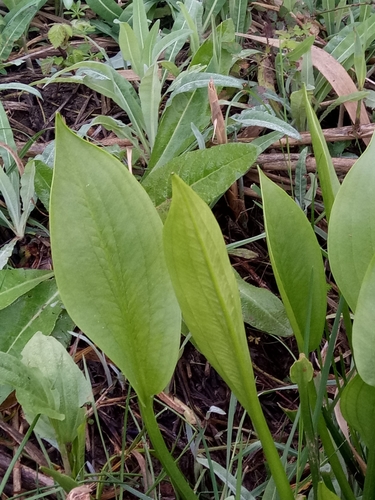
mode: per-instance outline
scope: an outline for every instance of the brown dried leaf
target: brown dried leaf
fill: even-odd
[[[216,89],[213,80],[211,79],[208,85],[208,94],[211,111],[211,117],[218,143],[221,144],[227,144],[227,139],[225,123],[219,103],[219,101]]]

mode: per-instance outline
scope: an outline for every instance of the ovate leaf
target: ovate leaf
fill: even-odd
[[[330,265],[336,282],[353,312],[356,306],[360,289],[366,272],[375,252],[375,171],[373,167],[373,160],[375,153],[375,139],[373,138],[365,151],[352,167],[346,176],[336,197],[332,210],[328,235],[328,249]]]
[[[123,164],[107,153],[77,137],[57,118],[56,158],[51,195],[51,243],[56,279],[63,302],[73,320],[108,356],[124,373],[142,400],[163,390],[172,375],[178,354],[180,323],[180,312],[167,271],[162,248],[162,223],[151,201],[144,190]]]
[[[283,190],[270,180],[259,170],[261,182],[264,215],[268,249],[278,288],[301,352],[303,352],[305,343],[308,338],[308,350],[313,350],[318,346],[323,332],[326,312],[326,282],[321,252],[313,230],[303,212],[293,200]]]

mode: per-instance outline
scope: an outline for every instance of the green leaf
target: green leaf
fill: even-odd
[[[55,338],[45,336],[41,332],[37,332],[24,348],[22,352],[22,363],[30,369],[38,368],[44,377],[59,395],[59,403],[57,409],[61,414],[65,415],[64,420],[57,420],[52,423],[56,436],[58,442],[66,444],[74,441],[77,436],[78,428],[85,420],[85,412],[82,407],[84,404],[93,400],[91,386],[66,350]],[[33,411],[28,411],[28,419],[33,418],[37,415],[32,415]],[[39,421],[35,428],[42,437],[48,437],[41,434],[38,430]]]
[[[56,482],[58,484],[63,488],[66,493],[68,493],[74,488],[78,487],[79,483],[71,478],[72,477],[67,476],[64,474],[53,469],[50,469],[46,467],[40,467],[41,472],[53,478]]]
[[[360,289],[354,317],[352,336],[353,352],[357,370],[362,379],[368,384],[375,386],[374,356],[375,352],[375,333],[373,328],[375,317],[374,301],[375,291],[375,255],[371,261],[366,272]]]
[[[89,6],[99,17],[112,24],[115,19],[120,17],[123,11],[119,5],[115,0],[87,0],[87,3]]]
[[[167,105],[173,104],[172,99],[177,95],[184,92],[190,92],[199,88],[207,88],[211,80],[213,81],[216,87],[230,87],[240,89],[242,89],[245,81],[234,77],[222,75],[214,73],[195,73],[181,73],[179,77],[172,83],[168,90],[168,91],[172,92],[169,98]]]
[[[26,29],[38,10],[38,6],[34,4],[25,9],[20,10],[17,14],[12,17],[3,30],[0,36],[0,61],[6,61],[12,51],[14,42],[19,39]]]
[[[257,158],[258,150],[251,144],[230,143],[213,147],[209,149],[193,151],[177,158],[155,169],[143,180],[142,184],[157,207],[171,196],[171,174],[176,173],[201,196],[207,204],[211,204],[220,196],[241,176],[249,170]]]
[[[201,131],[209,124],[210,120],[208,97],[206,89],[198,89],[191,93],[180,94],[173,99],[173,104],[165,109],[160,122],[154,146],[148,166],[150,169],[157,168],[183,153],[194,143],[195,137],[190,126],[192,122]]]
[[[5,84],[0,84],[0,90],[16,90],[25,91],[30,93],[34,95],[43,100],[42,96],[38,90],[28,85],[27,85],[20,83],[7,83]]]
[[[0,350],[16,356],[18,356],[26,344],[37,331],[42,331],[43,334],[48,335],[52,332],[58,317],[62,310],[62,306],[54,280],[49,280],[41,283],[21,296],[12,304],[6,308],[0,311],[0,322],[2,326],[0,337]]]
[[[26,227],[27,221],[31,212],[35,208],[37,201],[34,185],[34,182],[36,169],[34,160],[29,160],[26,165],[24,172],[20,180],[20,193],[22,204],[22,214],[20,223],[23,233]]]
[[[156,63],[148,69],[141,81],[139,88],[139,95],[143,114],[145,121],[145,127],[150,145],[151,151],[154,145],[158,127],[159,117],[159,107],[161,99],[161,83],[158,74],[158,65]]]
[[[294,362],[290,369],[290,376],[292,382],[298,385],[299,389],[302,388],[307,389],[308,383],[312,380],[314,372],[313,366],[303,353],[301,353],[298,360]]]
[[[343,390],[340,399],[340,407],[343,415],[348,424],[354,428],[360,435],[367,447],[372,448],[375,444],[375,428],[373,424],[373,417],[375,410],[375,387],[369,385],[364,382],[359,375],[356,375]]]
[[[13,225],[15,234],[19,237],[23,237],[23,232],[21,229],[21,208],[20,204],[19,195],[16,191],[10,179],[1,167],[0,170],[0,191],[4,198],[9,215]]]
[[[1,102],[0,103],[0,142],[5,144],[15,152],[17,151],[17,149],[7,115]],[[0,155],[4,162],[5,170],[8,170],[14,160],[13,159],[9,152],[4,149],[0,147]]]
[[[346,176],[336,197],[332,210],[328,234],[328,250],[331,269],[337,284],[352,310],[355,311],[358,298],[363,279],[375,252],[375,200],[374,196],[375,184],[375,171],[373,167],[373,160],[375,152],[375,141],[374,136],[365,151],[352,167]]]
[[[236,272],[235,274],[240,295],[243,317],[244,321],[253,327],[261,331],[283,337],[288,337],[294,334],[289,321],[283,303],[272,293],[266,289],[253,286],[244,281]]]
[[[58,412],[57,408],[58,402],[58,395],[56,391],[52,390],[48,382],[42,375],[38,367],[32,369],[24,365],[18,358],[6,353],[0,352],[0,379],[3,384],[8,384],[15,388],[18,402],[22,405],[24,411],[31,411],[35,414],[43,414],[54,419],[63,420],[64,415]]]
[[[35,287],[40,283],[52,277],[54,272],[50,271],[25,269],[8,269],[0,271],[0,310],[5,308],[13,302],[19,297]]]
[[[49,212],[49,202],[53,171],[54,170],[40,160],[35,160],[35,165],[36,169],[35,174],[34,185],[37,196],[43,204],[44,208]]]
[[[142,51],[144,47],[149,33],[148,26],[148,22],[145,8],[143,0],[133,0],[133,30],[141,50]]]
[[[141,56],[141,48],[133,30],[128,23],[120,23],[119,43],[121,52],[124,60],[129,61],[134,72],[141,78],[143,77],[144,73],[144,65]]]
[[[287,59],[292,62],[297,62],[305,53],[309,51],[315,40],[315,36],[308,36],[310,37],[306,37],[303,41],[299,42],[298,43],[296,47],[288,53],[286,55]]]
[[[324,482],[319,482],[318,487],[318,500],[340,500],[338,496],[330,490],[327,487]]]
[[[15,246],[18,241],[18,238],[13,238],[11,241],[3,245],[0,249],[0,269],[2,270],[7,264],[8,260],[11,256],[13,252]]]
[[[241,305],[236,280],[231,267],[221,231],[211,211],[205,202],[175,174],[172,179],[173,191],[172,204],[164,228],[164,245],[168,267],[178,300],[180,304],[184,319],[199,349],[229,386],[242,404],[247,403],[249,395],[246,389],[246,384],[251,368],[251,364],[242,317]]]
[[[274,116],[267,112],[255,110],[251,110],[246,113],[246,118],[238,115],[233,116],[232,119],[236,122],[240,123],[244,127],[256,126],[268,128],[272,130],[278,131],[293,138],[300,139],[300,135],[298,131],[290,125],[284,121]]]
[[[308,339],[308,349],[312,352],[319,344],[324,328],[326,309],[326,283],[321,251],[313,230],[303,212],[293,200],[283,190],[270,180],[259,170],[263,203],[263,207],[268,249],[276,281],[290,322],[297,340],[299,350],[303,353],[305,344]]]
[[[73,35],[73,30],[70,25],[66,24],[58,23],[60,24],[55,24],[49,29],[48,34],[48,38],[54,48],[64,47],[65,48],[69,42],[69,40]]]
[[[162,223],[150,199],[137,181],[121,163],[109,154],[77,137],[58,118],[56,122],[56,157],[51,196],[51,244],[56,278],[61,297],[72,319],[108,356],[124,373],[142,401],[163,390],[172,375],[178,355],[180,324],[180,311],[168,275],[162,248]]]
[[[340,186],[324,136],[318,120],[310,104],[306,90],[304,87],[304,100],[305,108],[315,156],[320,183],[323,195],[324,205],[328,220],[329,220],[334,200]]]

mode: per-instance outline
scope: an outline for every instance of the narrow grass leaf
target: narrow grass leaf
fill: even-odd
[[[51,245],[57,283],[63,302],[73,320],[108,356],[120,368],[143,401],[164,389],[172,374],[178,355],[180,324],[180,312],[167,271],[162,248],[162,223],[150,199],[138,182],[119,161],[107,153],[77,137],[57,118],[56,158],[51,197]]]
[[[230,143],[213,147],[213,148],[190,152],[155,169],[143,180],[142,184],[157,207],[172,195],[171,174],[176,173],[201,196],[207,204],[210,204],[225,192],[238,178],[249,170],[254,163],[258,155],[258,149],[251,144]]]
[[[337,284],[352,310],[355,311],[359,293],[367,270],[375,252],[375,199],[373,194],[375,189],[375,171],[373,167],[373,160],[375,153],[375,140],[373,136],[369,145],[365,151],[352,167],[346,176],[336,197],[330,221],[328,235],[328,250],[331,269]]]
[[[329,219],[335,197],[340,187],[340,184],[336,174],[330,154],[319,122],[310,104],[307,93],[306,88],[304,90],[304,103],[314,151],[320,183],[322,190],[325,210],[328,218]]]
[[[0,271],[0,310],[3,309],[15,301],[17,298],[31,290],[40,283],[54,276],[52,271],[25,269],[8,269]]]
[[[293,200],[283,190],[270,180],[259,170],[260,175],[265,225],[267,237],[267,244],[272,265],[278,287],[290,322],[297,340],[300,351],[304,351],[305,336],[309,334],[309,351],[314,350],[319,344],[323,333],[326,310],[326,284],[323,263],[320,248],[312,228],[303,212]],[[310,315],[310,303],[313,313]]]

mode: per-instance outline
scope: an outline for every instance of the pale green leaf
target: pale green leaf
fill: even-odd
[[[159,107],[161,99],[161,83],[158,74],[158,66],[157,63],[148,69],[141,81],[139,88],[139,95],[141,103],[141,107],[145,122],[145,127],[150,145],[151,150],[153,148],[158,127],[159,117]]]
[[[77,436],[78,428],[85,420],[85,411],[81,408],[84,404],[93,400],[91,385],[86,379],[81,371],[63,346],[55,338],[46,336],[38,331],[26,345],[22,352],[22,363],[30,369],[38,368],[44,377],[59,394],[59,404],[56,410],[65,416],[64,420],[54,422],[53,427],[56,433],[57,441],[61,443],[72,443]],[[29,419],[34,417],[29,410],[28,415]]]
[[[43,100],[42,96],[38,90],[28,85],[27,85],[20,83],[7,83],[5,84],[0,84],[0,90],[16,90],[25,91],[34,95]]]
[[[358,297],[366,271],[375,253],[375,170],[373,166],[373,160],[375,153],[375,141],[374,136],[365,151],[352,167],[346,176],[336,197],[332,210],[328,234],[328,250],[331,269],[338,286],[352,310],[355,311]]]
[[[35,189],[37,196],[43,204],[45,209],[49,212],[49,202],[51,185],[52,181],[53,169],[43,162],[39,160],[35,160],[35,167],[36,167],[34,183]]]
[[[37,202],[37,199],[35,191],[34,182],[36,169],[34,160],[29,160],[26,165],[24,172],[20,180],[20,193],[22,204],[22,214],[20,224],[23,232],[26,226],[27,220],[30,214],[35,207]]]
[[[16,236],[21,237],[23,236],[23,232],[21,228],[21,208],[20,204],[19,195],[15,190],[10,179],[1,167],[0,170],[0,191],[4,199],[11,220],[15,230]]]
[[[308,339],[308,347],[309,351],[313,350],[318,346],[323,334],[326,310],[326,283],[321,251],[313,230],[302,210],[298,206],[283,190],[270,180],[259,170],[261,184],[264,216],[268,248],[273,270],[282,300],[295,335],[301,352],[305,351],[305,345]]]
[[[205,73],[183,73],[173,82],[169,88],[169,91],[172,92],[169,98],[167,105],[173,104],[172,99],[177,95],[184,92],[190,92],[199,88],[207,88],[211,80],[212,80],[216,87],[231,87],[239,89],[242,89],[245,81],[234,77],[212,73]]]
[[[19,39],[26,29],[38,10],[38,6],[34,4],[24,9],[20,10],[17,14],[12,17],[5,27],[0,35],[0,61],[6,61],[12,51],[14,42]],[[4,19],[6,23],[6,18],[4,18]]]
[[[327,216],[329,220],[335,197],[340,187],[340,184],[336,174],[330,154],[320,125],[315,113],[312,108],[307,95],[306,88],[304,88],[304,102],[309,128],[311,135],[313,148],[321,187],[323,195],[324,205]]]
[[[249,110],[246,114],[246,118],[242,117],[239,115],[233,116],[232,118],[235,122],[240,123],[243,127],[247,127],[256,126],[263,127],[280,132],[293,138],[300,139],[300,135],[298,131],[293,127],[284,121],[269,113],[264,111],[253,110]]]
[[[0,270],[4,270],[2,269],[7,265],[8,261],[12,254],[15,246],[18,240],[18,238],[13,238],[11,241],[1,246],[0,251]]]
[[[130,62],[133,70],[141,79],[144,74],[144,65],[141,56],[141,48],[139,44],[135,34],[133,30],[128,23],[120,23],[119,43],[121,52],[124,59],[125,60]]]
[[[174,174],[172,204],[164,228],[164,242],[167,264],[184,319],[198,348],[229,386],[242,404],[248,406],[250,392],[247,388],[250,379],[249,374],[252,370],[242,316],[241,305],[236,280],[231,267],[221,231],[211,211],[205,202],[177,176]]]
[[[143,0],[133,0],[133,29],[135,36],[138,41],[141,52],[144,47],[149,33],[148,28],[148,22],[145,8]]]
[[[56,158],[51,196],[51,243],[56,279],[63,302],[73,320],[108,356],[123,372],[142,400],[163,390],[171,377],[178,355],[180,324],[180,311],[168,275],[162,248],[162,223],[151,201],[144,190],[123,164],[107,153],[77,137],[57,118]]]
[[[375,344],[375,333],[374,329],[375,313],[374,303],[375,291],[375,253],[366,272],[360,289],[354,317],[352,336],[353,350],[354,357],[359,375],[368,384],[375,386],[375,372],[374,368]]]
[[[340,500],[340,498],[327,487],[324,482],[320,481],[318,485],[318,500]]]
[[[373,417],[375,410],[375,387],[369,385],[364,382],[359,375],[356,375],[343,390],[340,399],[340,407],[343,415],[348,424],[354,428],[360,435],[367,447],[373,447],[375,444],[375,428],[373,424]]]

